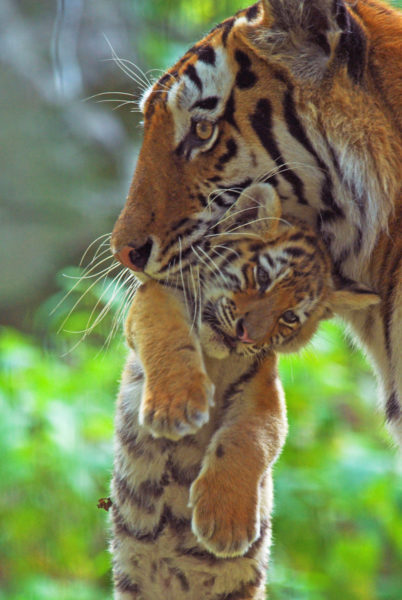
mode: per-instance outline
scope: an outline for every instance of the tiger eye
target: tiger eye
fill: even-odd
[[[286,323],[295,323],[299,321],[299,319],[298,317],[293,311],[289,310],[282,314],[281,319]]]
[[[198,138],[204,141],[206,141],[211,138],[215,128],[215,126],[211,121],[205,120],[201,120],[196,123],[195,131]]]

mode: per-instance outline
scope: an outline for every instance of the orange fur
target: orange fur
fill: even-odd
[[[264,200],[258,208],[259,219],[243,228],[232,242],[232,258],[225,260],[222,270],[216,265],[218,278],[203,290],[203,305],[216,307],[215,326],[211,326],[210,315],[202,308],[201,327],[202,348],[207,358],[207,376],[195,327],[190,327],[191,318],[177,293],[151,280],[140,287],[131,307],[126,326],[126,336],[129,344],[137,353],[145,371],[145,381],[139,413],[140,423],[155,436],[161,436],[175,440],[196,432],[208,422],[212,395],[211,379],[217,390],[215,396],[218,407],[225,410],[214,425],[215,431],[203,460],[203,466],[190,491],[190,501],[193,507],[192,530],[208,550],[219,556],[241,555],[259,535],[259,484],[277,457],[285,439],[287,430],[283,397],[277,371],[277,361],[274,351],[290,351],[298,349],[310,340],[320,320],[331,315],[341,297],[344,306],[353,309],[378,303],[378,297],[366,290],[335,289],[331,274],[331,263],[322,243],[305,223],[280,221],[280,202],[274,190],[268,184],[259,184],[245,190],[236,206],[245,210],[257,201]],[[269,261],[278,277],[265,292],[261,291],[255,272],[258,262],[266,256],[274,256]],[[237,399],[235,389],[240,386],[238,366],[232,368],[233,352],[244,356],[242,368],[252,368]],[[254,342],[247,346],[239,340],[236,345],[236,323],[240,317]],[[300,319],[290,326],[281,324],[281,314],[290,310],[299,311]],[[241,274],[245,276],[245,289],[239,292],[229,278]],[[229,383],[223,392],[219,385],[223,367],[228,370]],[[233,310],[219,313],[222,301],[231,303]],[[215,366],[212,361],[220,343],[222,356]],[[283,266],[287,250],[293,250],[297,254]],[[224,348],[225,335],[231,338],[231,352]],[[228,403],[230,386],[236,400]],[[264,216],[277,216],[261,224]],[[308,317],[303,316],[299,304],[308,312]],[[226,235],[217,236],[216,245]],[[224,364],[225,354],[232,356]],[[230,218],[226,227],[231,228]],[[259,232],[257,239],[252,235]]]
[[[140,249],[149,242],[153,248],[145,266],[134,267],[141,279],[178,279],[180,271],[189,264],[195,267],[206,237],[236,194],[253,181],[274,181],[284,203],[284,214],[301,218],[321,232],[339,274],[371,287],[382,295],[382,306],[344,315],[361,341],[379,375],[386,417],[397,438],[402,434],[402,360],[397,349],[401,333],[400,317],[401,242],[402,82],[402,14],[378,0],[362,0],[352,3],[341,0],[264,0],[223,23],[187,52],[152,89],[143,102],[145,118],[144,142],[127,202],[112,235],[112,250],[118,255],[125,248]],[[201,119],[212,121],[217,138],[211,148],[196,137],[194,124]],[[205,111],[193,108],[206,99],[216,97],[219,108]]]

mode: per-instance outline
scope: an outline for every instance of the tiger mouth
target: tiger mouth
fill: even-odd
[[[234,350],[238,340],[233,336],[229,335],[226,331],[223,330],[219,321],[215,316],[209,315],[206,320],[208,324],[213,331],[218,337],[220,342],[227,347],[230,351]]]

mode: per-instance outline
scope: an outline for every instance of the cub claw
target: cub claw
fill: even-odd
[[[219,557],[226,558],[244,555],[253,543],[259,538],[261,533],[258,503],[256,494],[249,490],[249,496],[244,496],[244,489],[241,498],[234,487],[226,482],[222,485],[218,478],[208,473],[201,475],[193,482],[190,491],[190,501],[189,506],[193,508],[192,525],[192,531],[202,545],[209,551]]]
[[[214,387],[206,374],[201,372],[192,375],[191,379],[187,382],[177,378],[167,382],[159,381],[153,386],[147,382],[141,403],[139,418],[139,424],[150,430],[154,437],[165,437],[172,440],[178,440],[186,435],[195,434],[209,419],[209,406],[213,403]]]

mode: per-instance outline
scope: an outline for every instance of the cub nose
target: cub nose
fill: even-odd
[[[249,338],[249,334],[245,325],[244,319],[240,318],[237,323],[236,326],[236,334],[239,340],[244,343],[253,343],[253,340]]]
[[[114,255],[116,259],[120,261],[123,265],[134,271],[138,272],[143,271],[149,259],[152,249],[153,242],[149,238],[146,243],[142,246],[136,249],[134,246],[125,246],[118,252]]]

